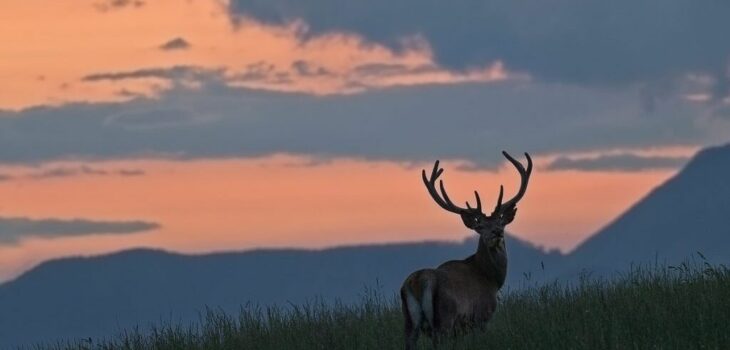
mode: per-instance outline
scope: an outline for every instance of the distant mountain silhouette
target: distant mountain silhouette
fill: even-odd
[[[629,263],[660,263],[675,264],[700,251],[711,263],[730,263],[730,145],[703,149],[675,176],[656,188],[612,222],[575,249],[566,259],[566,264],[577,266],[601,273],[626,270]]]
[[[0,348],[33,342],[111,335],[137,325],[142,327],[162,321],[194,321],[206,306],[237,312],[242,305],[251,302],[263,305],[292,303],[299,304],[319,297],[329,301],[357,302],[367,287],[377,288],[386,296],[393,295],[407,275],[416,269],[435,266],[444,261],[465,257],[476,251],[476,240],[470,239],[460,243],[424,243],[360,246],[336,248],[317,251],[295,250],[264,250],[191,256],[152,250],[132,250],[109,255],[85,258],[65,258],[44,263],[13,281],[0,285]],[[557,253],[546,253],[525,242],[509,237],[507,244],[510,257],[510,277],[508,284],[519,285],[524,273],[540,274],[543,262],[546,266],[554,265],[561,256]]]

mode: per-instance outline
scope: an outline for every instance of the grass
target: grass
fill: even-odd
[[[448,349],[713,349],[730,348],[730,268],[686,263],[679,266],[636,268],[612,280],[594,279],[585,276],[572,286],[558,282],[503,294],[496,315],[485,330],[477,331],[446,341],[441,348]],[[361,303],[353,306],[316,303],[284,309],[244,306],[238,315],[230,315],[217,310],[207,310],[196,325],[161,325],[149,331],[130,330],[113,338],[99,342],[87,341],[73,343],[37,346],[32,349],[98,349],[103,350],[130,349],[403,349],[402,320],[399,302],[393,298],[384,298],[368,291]],[[428,339],[422,338],[421,349],[431,349]]]

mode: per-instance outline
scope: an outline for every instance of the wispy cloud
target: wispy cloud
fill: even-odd
[[[290,71],[279,69],[275,64],[264,61],[261,61],[249,64],[243,69],[229,74],[225,78],[228,82],[237,83],[263,83],[276,84],[291,83],[292,81]]]
[[[0,174],[0,182],[15,180],[42,180],[56,178],[62,178],[82,176],[114,176],[129,177],[145,175],[145,171],[141,169],[105,169],[97,168],[85,165],[79,166],[64,166],[54,167],[18,174]]]
[[[94,168],[89,166],[80,166],[76,167],[56,167],[36,172],[33,172],[23,175],[24,178],[35,179],[44,179],[55,178],[72,177],[85,175],[92,176],[139,176],[144,175],[144,171],[140,169],[113,169],[111,170]]]
[[[181,37],[177,37],[175,38],[170,40],[159,46],[160,49],[164,51],[185,50],[190,48],[191,44],[185,39]]]
[[[354,74],[365,76],[394,76],[416,74],[433,73],[440,69],[434,65],[428,64],[411,67],[403,64],[381,63],[370,63],[357,66],[354,70]]]
[[[222,69],[212,69],[200,67],[179,65],[171,67],[159,67],[147,68],[129,71],[109,72],[105,72],[95,73],[84,76],[81,80],[87,82],[102,81],[106,80],[113,81],[117,81],[131,79],[141,79],[152,78],[172,80],[187,79],[200,79],[209,77],[213,75],[219,75]]]
[[[297,60],[292,63],[292,68],[298,75],[306,77],[330,76],[335,74],[322,66],[319,66],[311,62],[304,60]]]
[[[674,156],[645,156],[627,153],[622,154],[604,155],[593,157],[571,158],[573,157],[559,157],[548,164],[547,170],[568,170],[591,171],[641,171],[651,169],[676,169],[684,165],[689,159],[688,157]]]
[[[69,220],[61,219],[34,219],[22,217],[0,217],[0,245],[11,245],[16,244],[25,239],[34,238],[54,238],[104,234],[128,234],[144,232],[160,228],[160,225],[156,223],[143,221],[99,221],[83,219],[73,219]]]
[[[101,12],[106,12],[112,10],[116,10],[124,8],[137,8],[141,7],[145,5],[145,1],[141,0],[104,0],[100,1],[97,1],[93,4],[96,9]]]

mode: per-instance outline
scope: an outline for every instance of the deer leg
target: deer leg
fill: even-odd
[[[401,290],[402,307],[402,311],[404,318],[404,330],[405,350],[415,350],[421,329],[421,313],[420,306],[416,303],[414,304],[412,295],[409,295],[405,288]]]
[[[405,350],[415,350],[417,342],[419,337],[420,331],[420,327],[413,327],[415,326],[413,322],[407,313],[407,310],[404,310],[405,322],[404,338],[405,342]]]
[[[431,337],[432,345],[433,350],[434,349],[439,349],[439,347],[441,343],[442,338],[440,333],[434,332],[433,333]]]
[[[420,331],[411,329],[412,330],[406,330],[405,335],[405,349],[408,350],[416,350],[416,346],[419,336],[419,332]]]

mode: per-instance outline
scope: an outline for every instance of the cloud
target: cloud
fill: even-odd
[[[179,65],[179,66],[161,68],[163,67],[146,68],[132,71],[108,72],[103,72],[91,74],[82,77],[82,81],[88,82],[101,81],[115,81],[133,79],[146,79],[151,78],[171,80],[176,80],[187,79],[194,80],[207,79],[219,75],[223,71],[220,69],[214,69],[192,66]]]
[[[320,66],[318,66],[311,62],[304,60],[296,60],[291,64],[292,68],[298,75],[306,77],[327,76],[335,75],[325,68]]]
[[[533,155],[679,145],[702,145],[727,141],[729,124],[715,124],[716,117],[706,119],[707,107],[689,101],[671,100],[655,106],[655,114],[646,115],[637,101],[634,89],[595,89],[566,85],[516,81],[499,83],[423,86],[384,89],[352,95],[322,96],[231,88],[214,82],[194,89],[176,88],[155,99],[138,99],[117,103],[92,103],[32,108],[16,112],[1,112],[0,118],[0,164],[25,164],[71,159],[121,159],[137,157],[169,157],[177,159],[243,157],[255,157],[280,153],[306,155],[322,159],[343,157],[372,160],[389,160],[401,162],[430,162],[437,158],[464,160],[479,168],[493,168],[503,162],[501,149],[518,154],[527,151]]]
[[[730,103],[722,105],[721,105],[716,108],[713,112],[713,116],[723,119],[730,120]]]
[[[140,169],[121,169],[116,171],[116,173],[121,176],[140,176],[145,175],[145,171]]]
[[[121,169],[111,170],[99,169],[87,166],[81,166],[77,167],[56,167],[36,172],[29,173],[22,177],[36,180],[54,178],[72,177],[85,175],[90,176],[121,176],[125,177],[132,176],[139,176],[144,175],[144,171],[139,169]]]
[[[190,48],[192,46],[191,45],[188,41],[181,37],[176,37],[159,46],[160,49],[164,51],[185,50]]]
[[[29,238],[44,238],[48,239],[53,238],[106,234],[128,234],[144,232],[160,228],[159,224],[150,222],[140,221],[97,221],[82,219],[65,220],[57,219],[33,219],[21,217],[0,217],[0,245],[12,245]]]
[[[183,108],[171,108],[161,107],[159,108],[147,108],[139,110],[131,109],[110,116],[105,119],[105,124],[110,127],[117,127],[132,130],[148,130],[161,128],[186,127],[209,122],[205,115]]]
[[[278,69],[276,65],[274,64],[263,61],[258,62],[249,64],[242,70],[234,73],[228,74],[225,78],[221,78],[227,83],[258,83],[281,84],[293,83],[290,72]],[[291,66],[296,69],[296,62]]]
[[[365,64],[355,67],[354,72],[356,75],[369,76],[393,76],[417,74],[431,73],[438,72],[440,69],[434,65],[428,64],[412,67],[401,64],[377,63],[368,63],[370,64]]]
[[[718,86],[727,86],[728,79],[726,69],[730,55],[730,42],[725,38],[730,30],[730,2],[683,0],[651,0],[639,2],[628,0],[605,1],[595,0],[567,0],[543,2],[528,2],[508,0],[461,1],[445,3],[437,0],[423,0],[344,2],[337,0],[268,0],[264,1],[230,0],[229,10],[234,22],[245,22],[248,16],[268,24],[284,25],[300,19],[307,24],[301,35],[304,40],[326,33],[337,32],[356,33],[371,41],[399,50],[409,47],[413,37],[422,37],[432,46],[438,64],[451,68],[462,69],[502,60],[511,70],[524,71],[541,80],[605,86],[641,82],[653,82],[676,78],[688,73],[700,72],[719,77]]]
[[[101,12],[107,12],[112,10],[116,10],[124,8],[137,8],[141,7],[145,5],[145,1],[139,0],[106,0],[102,1],[98,1],[94,3],[94,7]]]
[[[658,156],[644,156],[627,153],[621,153],[623,154],[603,155],[595,157],[583,158],[558,157],[547,166],[547,170],[568,170],[591,171],[640,171],[652,169],[676,169],[684,165],[690,159],[686,157]]]
[[[24,179],[35,180],[41,180],[57,178],[61,178],[81,176],[114,176],[129,177],[145,175],[145,171],[140,169],[104,169],[96,168],[86,165],[72,167],[68,166],[54,167],[36,171],[13,175],[7,174],[0,174],[0,182]]]
[[[293,83],[292,74],[296,73],[303,77],[319,77],[332,74],[322,67],[315,67],[305,61],[295,61],[292,65],[292,71],[280,69],[274,64],[263,61],[247,64],[242,70],[231,70],[227,68],[212,68],[197,66],[180,65],[169,67],[151,67],[128,71],[106,72],[99,72],[86,75],[80,79],[84,82],[99,82],[103,81],[122,82],[127,80],[144,79],[160,79],[170,82],[173,87],[182,85],[193,86],[216,84],[234,86],[238,84],[259,83],[277,85]],[[122,96],[135,98],[145,96],[123,89],[118,94]]]

